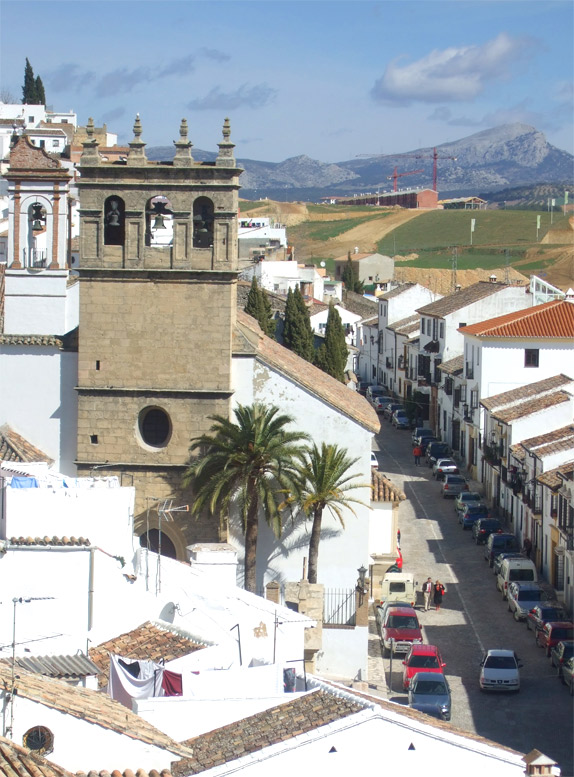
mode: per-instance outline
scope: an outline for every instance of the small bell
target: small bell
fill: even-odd
[[[165,226],[163,216],[160,212],[155,217],[153,227],[154,230],[161,229],[165,229]]]
[[[40,203],[36,203],[32,205],[33,212],[31,217],[32,219],[32,231],[40,231],[44,228],[43,219],[43,208]]]
[[[37,219],[33,221],[32,226],[32,230],[35,231],[42,231],[43,227],[43,224],[41,220]]]

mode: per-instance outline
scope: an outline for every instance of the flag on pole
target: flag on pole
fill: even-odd
[[[556,203],[556,201],[557,200],[553,199],[551,201],[551,206],[554,207],[555,207]]]

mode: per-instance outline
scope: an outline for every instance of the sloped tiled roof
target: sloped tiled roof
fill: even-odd
[[[479,282],[448,295],[442,298],[417,309],[418,313],[428,316],[443,317],[496,293],[508,288],[507,284],[493,282],[479,281]]]
[[[500,316],[475,324],[460,329],[461,333],[483,337],[506,338],[530,338],[553,339],[574,338],[574,303],[563,300],[554,300],[544,304]]]
[[[350,291],[344,291],[342,305],[345,309],[360,316],[364,319],[378,314],[378,305],[376,301],[369,299],[361,294]]]
[[[0,334],[0,345],[15,345],[38,346],[52,346],[60,348],[63,348],[63,339],[50,335],[31,335],[9,334]]]
[[[113,638],[89,650],[89,658],[98,666],[100,673],[98,681],[100,687],[107,685],[109,670],[109,653],[134,660],[150,660],[158,663],[162,659],[168,662],[201,649],[205,646],[200,645],[182,632],[166,624],[155,623],[148,621],[137,628]]]
[[[380,428],[380,421],[375,411],[366,399],[288,349],[263,334],[257,322],[243,311],[237,310],[237,326],[234,334],[233,353],[250,353],[263,363],[287,377],[362,426],[372,432],[377,433]]]
[[[525,385],[481,400],[480,404],[488,410],[494,410],[495,408],[504,406],[537,396],[551,391],[573,381],[573,379],[564,374],[559,374],[546,379]],[[442,364],[440,368],[445,368]]]
[[[73,777],[73,774],[43,757],[38,755],[6,738],[0,736],[0,777]]]
[[[251,285],[251,282],[239,280],[237,283],[237,305],[239,309],[243,310],[247,303],[247,299]],[[271,304],[272,310],[277,311],[284,312],[286,303],[286,296],[277,294],[273,292],[266,290],[267,296]]]
[[[464,368],[464,355],[459,355],[438,365],[438,369],[444,372],[449,374],[456,375],[461,374]]]
[[[52,464],[53,460],[48,456],[29,442],[23,437],[17,433],[6,424],[0,426],[0,460],[4,461],[25,462],[45,462]]]
[[[538,398],[523,402],[516,405],[501,409],[491,414],[492,418],[507,423],[543,410],[548,408],[571,400],[573,396],[563,391],[559,391],[554,393],[544,395]]]
[[[197,774],[305,733],[312,731],[359,712],[365,707],[359,702],[321,690],[317,690],[286,703],[251,716],[184,742],[184,744],[193,749],[193,757],[172,763],[172,774],[178,777]]]
[[[537,455],[545,455],[574,447],[574,423],[566,426],[556,429],[541,435],[523,440],[519,443],[524,449]]]
[[[19,669],[16,684],[18,696],[32,701],[100,727],[169,751],[181,757],[189,757],[193,754],[189,747],[176,742],[142,718],[104,693],[89,689],[70,685],[64,681],[35,674]],[[7,687],[11,687],[11,661],[0,660],[0,683]]]
[[[10,544],[17,546],[42,546],[63,547],[67,546],[72,547],[78,547],[82,546],[89,547],[91,543],[89,539],[82,537],[77,538],[73,536],[69,537],[59,537],[55,536],[51,537],[46,536],[42,537],[22,537],[24,536],[16,537],[14,536],[9,539]]]
[[[574,460],[572,460],[563,464],[556,468],[543,473],[537,476],[537,481],[553,490],[557,490],[563,485],[563,479],[558,475],[562,474],[565,475],[574,473]]]
[[[523,462],[526,459],[526,452],[520,443],[518,443],[510,446],[510,451],[516,460]]]
[[[387,325],[386,328],[399,334],[408,335],[419,330],[420,326],[420,317],[417,315],[413,315],[399,320]]]
[[[404,292],[415,284],[411,282],[405,282],[378,297],[379,300],[388,300],[398,296]]]
[[[372,500],[376,502],[392,502],[397,503],[406,500],[406,494],[399,488],[395,485],[379,471],[372,470],[371,481],[371,486]]]

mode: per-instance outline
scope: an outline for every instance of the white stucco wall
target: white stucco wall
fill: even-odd
[[[528,415],[516,420],[511,423],[510,445],[544,434],[572,423],[574,407],[574,397],[568,402],[564,402],[560,404],[549,407],[542,411]],[[551,469],[556,465],[545,467],[545,469]]]
[[[60,351],[56,346],[0,345],[0,425],[7,424],[15,431],[54,460],[56,469],[68,475],[74,475],[76,471],[75,463],[77,440],[77,394],[74,388],[77,381],[77,352]]]
[[[282,412],[294,417],[293,428],[306,432],[318,446],[323,442],[339,445],[347,450],[350,457],[359,459],[352,471],[358,473],[358,481],[365,483],[365,488],[354,490],[353,495],[365,504],[355,506],[357,517],[346,510],[344,530],[336,519],[329,514],[324,514],[321,544],[319,554],[319,582],[328,587],[343,587],[355,584],[358,568],[362,565],[369,566],[368,547],[370,488],[370,458],[372,434],[350,418],[330,406],[293,381],[250,358],[234,358],[232,366],[233,374],[234,402],[247,405],[256,401],[278,406]],[[271,580],[283,581],[302,579],[303,559],[307,557],[311,523],[297,520],[294,525],[286,519],[282,538],[276,539],[265,522],[260,522],[258,546],[257,584],[260,589]],[[232,541],[242,558],[243,538],[237,526],[232,524]]]
[[[369,557],[373,554],[378,555],[382,555],[389,554],[395,551],[395,539],[392,531],[393,511],[393,507],[392,503],[371,502],[371,512],[369,524]]]
[[[15,270],[7,269],[5,277],[5,317],[4,334],[63,335],[75,328],[79,322],[79,282],[68,287],[68,270]]]
[[[322,649],[316,654],[316,664],[317,672],[327,677],[340,678],[349,678],[355,680],[368,681],[368,628],[356,626],[352,628],[322,628]]]

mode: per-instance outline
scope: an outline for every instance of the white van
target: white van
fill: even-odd
[[[538,582],[538,577],[536,567],[533,561],[523,558],[507,558],[502,561],[499,573],[497,577],[497,589],[502,592],[503,599],[506,599],[507,590],[510,582]]]

